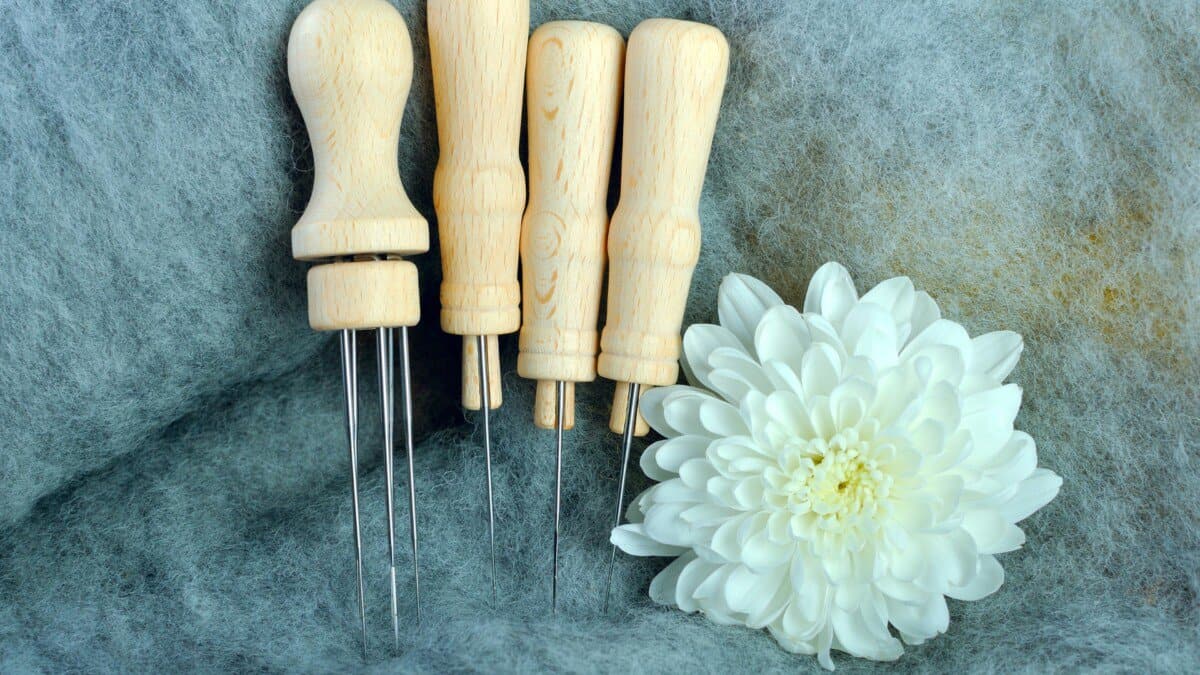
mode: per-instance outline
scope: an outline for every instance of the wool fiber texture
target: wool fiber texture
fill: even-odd
[[[372,659],[364,666],[358,652],[347,469],[336,339],[307,329],[303,265],[290,256],[289,233],[312,189],[312,160],[302,121],[288,89],[284,56],[288,31],[303,1],[0,2],[0,548],[0,672],[488,671],[659,672],[818,671],[815,658],[786,654],[765,633],[724,627],[650,603],[645,588],[666,560],[618,557],[613,613],[600,614],[619,439],[606,431],[609,381],[578,387],[577,428],[566,435],[561,607],[548,613],[553,460],[552,435],[531,426],[532,383],[515,375],[516,337],[502,337],[504,407],[493,416],[500,597],[490,605],[479,416],[458,409],[458,340],[437,329],[437,252],[420,257],[423,321],[413,333],[423,622],[412,621],[405,499],[399,502],[402,655],[389,659],[383,481],[371,336],[360,343],[363,504]],[[610,23],[626,35],[644,17],[668,16],[712,23],[730,39],[731,69],[702,203],[703,244],[686,322],[713,322],[718,280],[732,270],[757,275],[795,305],[821,262],[841,260],[863,288],[905,274],[974,334],[1011,328],[1027,341],[1013,380],[1026,391],[1018,426],[1038,440],[1039,462],[1065,478],[1060,497],[1023,524],[1029,543],[1000,558],[1008,578],[999,593],[975,603],[950,602],[950,632],[884,665],[834,655],[842,671],[1195,671],[1200,664],[1200,313],[1200,6],[1193,2],[967,3],[931,4],[729,0],[547,0],[533,2],[533,24],[572,17]],[[437,154],[423,1],[402,0],[417,60],[398,156],[407,191],[432,224],[432,176]],[[629,497],[648,485],[633,463]]]

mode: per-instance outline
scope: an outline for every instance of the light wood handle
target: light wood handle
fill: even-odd
[[[443,271],[441,324],[446,332],[462,335],[492,335],[515,332],[520,324],[517,272],[521,216],[526,197],[524,173],[519,158],[523,80],[529,24],[529,0],[429,0],[428,25],[440,154],[435,174],[433,196],[437,218]]]
[[[293,256],[304,261],[356,256],[359,261],[315,266],[308,275],[310,324],[318,330],[413,325],[419,320],[417,274],[411,263],[383,258],[428,251],[428,225],[408,199],[400,179],[397,158],[401,120],[413,70],[412,48],[406,25],[400,14],[385,0],[315,0],[302,11],[293,24],[288,43],[288,73],[292,91],[303,116],[312,146],[315,170],[313,191],[306,209],[292,231]]]
[[[534,413],[534,425],[543,429],[554,429],[557,416],[557,402],[556,391],[557,381],[541,380],[536,383]],[[563,429],[568,430],[574,428],[574,404],[575,382],[564,382],[564,416]]]
[[[626,413],[630,382],[617,382],[614,392],[609,422],[610,431],[617,434],[623,434],[626,421]],[[649,434],[649,427],[639,410],[636,414],[634,428],[634,435],[640,437]],[[640,392],[643,396],[652,386],[643,385]]]
[[[478,363],[466,357],[476,335],[492,336],[516,331],[520,326],[519,295],[517,275],[521,217],[527,190],[519,153],[523,81],[529,25],[529,0],[430,0],[426,9],[440,153],[434,179],[433,199],[437,218],[443,272],[441,326],[446,332],[464,336],[463,382],[478,381]],[[479,408],[478,394],[463,390],[463,406]],[[499,381],[499,363],[489,364],[489,383]]]
[[[626,55],[624,128],[620,199],[611,223],[608,240],[609,270],[607,321],[602,334],[598,373],[612,380],[660,386],[677,381],[681,325],[692,274],[699,253],[700,237],[698,206],[728,66],[728,46],[721,32],[711,26],[678,20],[653,19],[640,24],[630,36]]]
[[[519,340],[518,374],[539,381],[535,401],[535,425],[553,427],[555,409],[554,381],[581,382],[594,380],[598,338],[597,323],[603,279],[608,218],[606,203],[619,108],[624,41],[616,30],[600,24],[572,21],[548,23],[538,28],[529,41],[526,93],[527,98],[530,198],[522,224],[521,245],[523,322]],[[574,415],[564,410],[564,421]]]
[[[469,410],[480,410],[482,405],[479,376],[477,342],[477,337],[471,336],[462,339],[462,375],[461,382],[462,390],[461,399],[463,407]],[[494,335],[484,336],[487,352],[489,409],[499,409],[503,401],[498,337]]]

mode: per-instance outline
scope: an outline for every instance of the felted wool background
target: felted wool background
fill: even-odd
[[[567,434],[561,610],[548,614],[553,459],[551,434],[531,426],[532,383],[515,375],[516,337],[502,337],[505,405],[494,417],[500,601],[490,605],[479,416],[458,409],[458,341],[437,329],[437,253],[420,256],[424,320],[413,336],[424,622],[411,623],[409,549],[402,545],[403,655],[389,661],[382,467],[371,340],[360,347],[366,559],[373,664],[364,668],[357,646],[346,450],[335,339],[307,328],[303,265],[290,258],[289,233],[311,190],[312,162],[304,127],[288,89],[284,56],[288,30],[304,1],[3,0],[0,17],[0,671],[600,671],[701,672],[818,670],[815,658],[786,654],[765,633],[721,626],[650,603],[646,585],[667,560],[619,557],[612,615],[600,615],[618,439],[605,430],[611,382],[579,387],[578,429]],[[1064,477],[1061,496],[1026,522],[1026,547],[1000,557],[1008,582],[979,603],[952,602],[949,633],[882,666],[834,654],[839,669],[939,671],[1195,670],[1200,663],[1200,314],[1200,6],[1191,1],[1068,3],[854,3],[778,0],[533,0],[533,24],[574,17],[610,23],[626,35],[643,18],[667,15],[715,24],[732,47],[731,69],[702,203],[704,238],[686,321],[714,321],[716,286],[728,271],[751,272],[799,304],[811,273],[828,259],[844,262],[863,289],[894,275],[907,274],[974,334],[1008,328],[1025,335],[1026,353],[1011,379],[1026,391],[1018,426],[1038,440],[1040,463]],[[432,224],[431,183],[437,152],[423,1],[402,0],[418,64],[398,157],[407,191]],[[630,497],[648,484],[634,465]]]

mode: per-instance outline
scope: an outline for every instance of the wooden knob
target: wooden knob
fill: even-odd
[[[609,422],[610,431],[623,435],[626,422],[626,413],[630,382],[617,382],[614,392]],[[650,428],[639,410],[635,416],[634,435],[639,437],[647,435]],[[647,390],[651,388],[648,384],[641,387],[641,395],[645,394]]]
[[[406,25],[400,14],[384,0],[316,0],[304,9],[293,24],[288,43],[288,72],[292,90],[304,119],[312,145],[315,171],[313,191],[304,213],[291,232],[294,258],[313,260],[357,256],[360,261],[316,266],[309,272],[309,323],[318,330],[413,325],[419,320],[417,275],[412,263],[382,258],[428,251],[428,225],[408,199],[400,179],[397,158],[401,120],[412,77],[412,49]]]
[[[557,381],[541,380],[537,382],[535,393],[534,420],[535,426],[545,429],[554,429],[557,418],[557,398],[556,391]],[[574,428],[574,399],[575,387],[574,382],[566,381],[564,385],[564,402],[563,429],[568,430]]]
[[[594,380],[598,338],[597,323],[603,279],[608,218],[606,203],[619,108],[624,43],[617,30],[595,23],[574,21],[546,23],[535,31],[528,44],[527,98],[530,198],[522,224],[521,242],[523,323],[519,340],[518,374],[539,381],[535,403],[535,425],[553,427],[556,410],[554,381],[579,382]],[[564,421],[574,415],[564,410]]]
[[[519,156],[523,80],[529,24],[529,0],[429,0],[427,18],[440,152],[434,179],[433,199],[437,216],[443,274],[441,326],[446,332],[465,336],[494,335],[514,332],[520,327],[519,294],[517,275],[521,215],[525,204],[525,179]],[[478,379],[477,363],[466,358],[473,336],[464,339],[463,380]],[[499,381],[499,363],[489,364],[489,382]],[[463,404],[469,407],[471,394],[463,391]]]
[[[698,257],[700,242],[698,206],[728,66],[728,46],[721,32],[711,26],[685,21],[654,19],[641,23],[630,36],[626,55],[624,128],[620,197],[608,234],[609,276],[607,319],[602,335],[598,374],[613,380],[659,386],[672,384],[677,380],[681,325],[693,269]]]

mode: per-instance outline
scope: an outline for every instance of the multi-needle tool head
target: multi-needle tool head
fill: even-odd
[[[621,465],[616,507],[616,525],[620,525],[629,457],[637,425],[639,399],[646,386],[665,386],[677,381],[681,326],[692,274],[700,249],[699,201],[728,66],[728,44],[719,29],[688,21],[653,19],[639,24],[630,35],[626,55],[620,200],[611,221],[608,240],[609,272],[607,319],[602,335],[598,374],[618,383],[614,407],[624,412],[614,417],[622,433]],[[606,609],[616,555],[613,548],[605,597]]]
[[[598,339],[597,323],[603,280],[608,216],[606,202],[617,123],[624,42],[615,29],[595,23],[568,21],[544,24],[535,31],[528,44],[527,97],[530,199],[521,228],[523,324],[520,332],[518,374],[537,381],[534,411],[535,425],[556,431],[556,462],[551,596],[553,608],[557,608],[558,552],[561,492],[563,430],[573,427],[574,383],[595,380]]]
[[[339,331],[349,449],[359,621],[364,655],[368,651],[358,486],[358,424],[356,331],[365,330],[376,332],[383,426],[393,642],[398,647],[399,631],[393,491],[394,329],[399,328],[405,439],[408,456],[411,539],[413,548],[414,595],[419,609],[415,489],[413,485],[411,403],[407,328],[420,320],[417,267],[399,258],[429,250],[428,224],[408,199],[400,180],[397,159],[401,119],[413,71],[412,49],[406,25],[400,14],[385,0],[317,0],[302,11],[292,27],[288,45],[288,71],[292,90],[305,122],[312,147],[315,173],[313,191],[305,211],[291,232],[294,258],[316,263],[308,273],[309,322],[315,330]]]
[[[529,23],[529,0],[429,0],[427,16],[440,154],[435,174],[433,196],[437,219],[443,272],[441,326],[446,332],[463,336],[463,406],[482,411],[487,482],[489,539],[491,543],[493,600],[496,594],[495,517],[492,489],[489,409],[499,408],[501,401],[498,335],[515,332],[520,327],[519,290],[517,271],[521,215],[525,205],[526,185],[519,154],[523,82]]]

